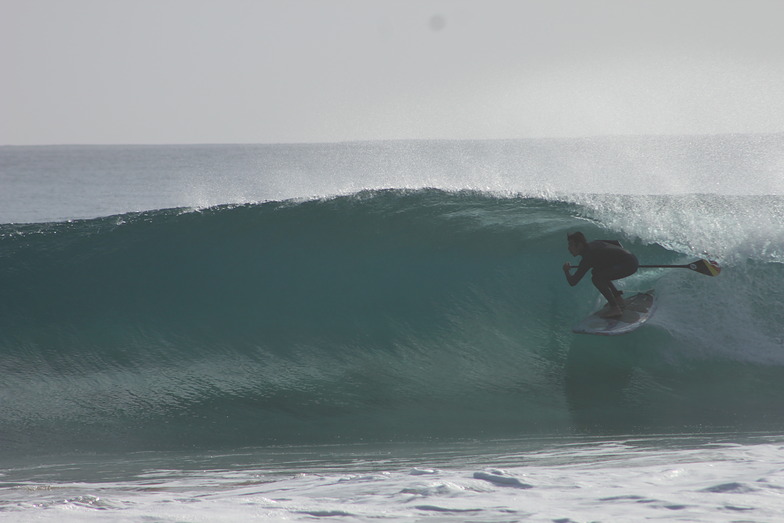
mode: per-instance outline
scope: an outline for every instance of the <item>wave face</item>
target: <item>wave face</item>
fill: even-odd
[[[652,322],[634,333],[614,339],[572,335],[569,326],[596,306],[598,294],[587,279],[574,289],[565,284],[560,267],[566,261],[565,232],[580,229],[590,238],[618,238],[646,264],[683,263],[698,253],[666,231],[661,219],[639,227],[640,210],[694,209],[694,197],[639,197],[635,200],[602,197],[589,203],[434,190],[382,190],[311,201],[290,201],[215,207],[199,211],[170,209],[63,223],[0,226],[0,360],[3,370],[0,433],[3,449],[10,452],[59,452],[72,449],[150,449],[455,437],[498,437],[550,433],[675,431],[724,428],[781,429],[784,392],[784,268],[779,247],[751,238],[748,243],[717,246],[725,271],[715,279],[681,269],[641,271],[624,282],[627,289],[656,287],[660,307]],[[730,209],[728,200],[705,195],[701,208]]]

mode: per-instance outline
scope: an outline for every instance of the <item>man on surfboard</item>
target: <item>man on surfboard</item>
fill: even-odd
[[[614,286],[613,281],[630,276],[638,270],[639,262],[635,255],[621,247],[619,243],[600,240],[588,242],[582,232],[575,232],[567,235],[569,252],[574,256],[582,256],[581,261],[574,276],[570,274],[571,265],[567,262],[563,266],[564,273],[569,284],[574,287],[591,268],[592,270],[592,282],[603,296],[607,299],[608,307],[601,315],[607,318],[621,317],[624,304],[619,290]]]

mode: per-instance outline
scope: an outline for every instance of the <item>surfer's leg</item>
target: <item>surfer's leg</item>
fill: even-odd
[[[622,295],[624,293],[616,288],[612,281],[609,281],[609,286],[612,292],[615,297],[617,305],[623,309],[625,305]]]
[[[620,294],[609,281],[594,280],[593,282],[595,286],[606,300],[610,306],[621,306],[623,301]]]
[[[613,283],[613,280],[618,280],[629,276],[633,274],[637,271],[638,263],[635,256],[631,255],[628,259],[621,263],[593,270],[592,277],[594,284],[608,301],[608,304],[612,307],[623,308],[625,304],[622,296],[622,292],[617,289]],[[611,295],[612,299],[607,296]]]
[[[612,283],[608,280],[597,278],[595,275],[592,279],[593,284],[602,295],[606,299],[610,305],[614,305],[616,302],[616,296],[613,290]]]
[[[612,282],[613,267],[607,268],[595,268],[592,272],[592,282],[597,289],[607,300],[610,305],[615,305],[617,296],[619,292]]]
[[[616,289],[607,275],[607,271],[593,269],[592,278],[592,282],[597,289],[608,302],[608,310],[601,315],[605,317],[614,317],[622,315],[621,304],[622,300],[619,300],[618,290]]]

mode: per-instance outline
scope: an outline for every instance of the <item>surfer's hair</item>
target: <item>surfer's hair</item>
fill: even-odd
[[[578,232],[568,233],[567,238],[569,242],[579,244],[586,244],[587,240],[582,232],[576,231]]]

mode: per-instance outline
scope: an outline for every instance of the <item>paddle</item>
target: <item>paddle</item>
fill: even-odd
[[[689,264],[681,265],[640,265],[639,268],[687,268],[696,272],[709,276],[716,276],[721,272],[721,268],[717,262],[700,259]]]
[[[716,276],[721,272],[721,268],[717,262],[700,259],[689,264],[679,265],[639,265],[639,268],[686,268],[708,276]],[[570,269],[574,269],[578,266],[570,266]]]

